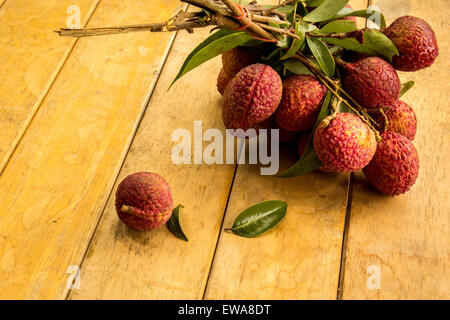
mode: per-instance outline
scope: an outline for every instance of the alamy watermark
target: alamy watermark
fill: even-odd
[[[246,140],[248,140],[248,164],[260,164],[266,167],[260,167],[261,175],[276,175],[279,170],[279,129],[274,129],[270,130],[266,129],[254,130],[256,129],[242,130],[226,130],[225,137],[222,131],[218,129],[209,129],[203,132],[203,125],[202,121],[194,121],[193,137],[189,130],[181,128],[176,130],[172,133],[171,140],[176,143],[171,152],[171,158],[174,164],[179,165],[183,164],[188,165],[194,164],[199,165],[204,163],[209,165],[218,164],[247,164]],[[204,142],[208,143],[204,148]]]
[[[381,288],[381,270],[380,266],[376,265],[372,265],[368,267],[367,267],[366,271],[369,276],[368,275],[367,282],[367,288],[370,290],[380,290]]]

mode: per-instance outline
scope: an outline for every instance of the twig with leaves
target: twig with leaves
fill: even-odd
[[[338,20],[355,14],[366,19],[374,14],[373,10],[360,10],[356,12],[345,8],[348,0],[325,0],[316,5],[314,0],[287,0],[273,6],[263,6],[254,1],[240,6],[241,1],[225,0],[179,0],[200,9],[196,12],[180,12],[165,22],[127,26],[81,29],[61,29],[57,31],[61,36],[84,37],[147,31],[152,32],[171,32],[183,30],[193,33],[195,29],[214,26],[224,30],[214,34],[196,49],[201,50],[207,45],[210,51],[197,58],[194,63],[191,56],[186,61],[176,80],[203,62],[237,46],[251,46],[264,44],[265,48],[272,51],[266,62],[282,73],[286,73],[288,62],[296,61],[308,69],[324,85],[335,98],[328,102],[337,104],[327,106],[337,113],[341,103],[365,122],[375,133],[376,137],[380,140],[379,126],[361,105],[348,93],[341,86],[336,75],[337,66],[345,64],[340,56],[345,49],[365,54],[381,56],[389,61],[398,52],[393,43],[380,31],[372,29],[357,29],[356,24],[350,21]],[[380,29],[386,27],[383,15],[378,12]],[[307,7],[318,6],[309,13]],[[387,120],[381,129],[386,130]]]

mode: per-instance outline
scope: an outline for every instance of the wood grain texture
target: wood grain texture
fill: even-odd
[[[2,207],[0,214],[0,298],[65,298],[67,291],[66,282],[69,275],[65,273],[69,266],[80,264],[134,133],[145,107],[174,34],[140,34],[79,40],[0,178],[0,200]],[[163,20],[172,15],[179,5],[179,1],[128,1],[113,0],[101,2],[89,26],[97,26],[138,23]]]
[[[440,55],[433,67],[414,73],[401,73],[402,82],[412,79],[416,82],[416,86],[404,96],[403,100],[411,105],[416,112],[418,120],[418,130],[414,144],[418,150],[421,163],[420,175],[416,184],[408,194],[397,197],[382,196],[366,184],[361,174],[356,177],[351,212],[349,235],[347,246],[343,293],[343,299],[450,299],[449,247],[450,179],[448,174],[450,167],[447,157],[450,151],[448,124],[450,120],[448,105],[450,88],[448,81],[450,75],[448,29],[449,31],[448,17],[450,13],[447,0],[421,1],[417,0],[401,1],[379,0],[374,3],[379,6],[386,15],[389,24],[398,16],[409,15],[421,17],[431,24],[436,33],[440,47]],[[378,290],[375,282],[377,269],[380,271],[380,285]]]
[[[198,30],[192,35],[183,32],[178,35],[155,91],[119,177],[120,181],[129,174],[141,171],[155,172],[166,178],[171,186],[175,204],[181,203],[186,207],[181,210],[183,228],[189,238],[189,243],[178,240],[165,226],[155,231],[142,233],[129,231],[118,219],[114,206],[115,196],[111,196],[87,257],[82,266],[82,290],[72,290],[71,299],[201,299],[203,293],[235,168],[235,165],[174,165],[171,159],[171,150],[178,142],[171,142],[172,131],[183,127],[193,134],[194,120],[203,121],[203,130],[222,127],[221,112],[221,98],[215,87],[217,74],[222,62],[217,58],[205,64],[186,75],[167,91],[188,53],[204,39],[208,36],[208,30]]]
[[[67,20],[71,15],[67,11],[70,6],[76,5],[80,11],[80,25],[84,26],[91,16],[99,0],[81,0],[43,1],[11,0],[0,4],[0,126],[0,173],[7,162],[59,72],[76,42],[75,39],[58,37],[53,31],[62,26],[66,26]]]
[[[336,299],[338,286],[342,240],[346,210],[349,175],[345,174],[330,175],[317,172],[301,177],[286,179],[274,177],[261,176],[257,167],[245,165],[239,166],[226,214],[224,226],[229,228],[238,214],[249,206],[267,200],[282,200],[288,203],[287,217],[277,228],[256,239],[245,239],[222,231],[220,238],[205,296],[206,299]],[[350,1],[355,9],[367,7],[367,1]],[[295,160],[296,151],[294,147],[290,152],[291,156],[284,154],[282,158]]]

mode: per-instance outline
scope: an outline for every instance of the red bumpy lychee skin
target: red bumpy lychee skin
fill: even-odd
[[[255,54],[244,49],[239,47],[233,49],[222,54],[222,58],[223,68],[226,73],[232,77],[233,77],[240,71],[244,68],[248,66],[256,63],[259,61],[259,57]]]
[[[411,107],[406,103],[400,100],[396,104],[385,110],[385,113],[388,119],[388,124],[387,131],[394,132],[398,133],[406,137],[410,140],[414,140],[417,128],[417,119],[415,113]],[[374,118],[380,125],[384,125],[384,117],[380,114],[374,116]]]
[[[417,71],[431,66],[439,54],[439,50],[436,38],[434,32],[429,24],[425,21],[419,18],[411,16],[404,16],[397,19],[387,28],[383,31],[385,35],[393,41],[401,55],[393,57],[393,64],[396,69],[402,71]]]
[[[271,117],[279,105],[282,95],[282,82],[278,73],[269,66],[262,64],[254,64],[243,69],[234,77],[227,87],[225,92],[222,113],[224,123],[227,129],[241,129],[245,131],[251,128],[257,128],[259,123],[263,122]]]
[[[287,78],[283,83],[283,97],[279,106],[275,114],[276,123],[283,129],[295,132],[303,131],[312,129],[322,106],[327,90],[317,79],[309,75],[298,75]]]
[[[217,88],[221,95],[223,96],[225,92],[226,88],[233,78],[233,76],[231,76],[222,68],[218,76],[217,83]]]
[[[369,183],[382,193],[388,195],[394,196],[406,193],[415,184],[419,171],[419,160],[417,152],[411,141],[405,137],[397,133],[391,132],[386,132],[382,134],[382,140],[379,144],[374,157],[367,167],[363,169],[364,174]]]
[[[323,163],[326,171],[337,172],[355,172],[360,170],[366,166],[370,161],[375,153],[377,144],[374,132],[363,122],[355,115],[348,113],[340,113],[326,118],[318,127],[315,132],[313,141],[315,150],[319,158]]]
[[[368,57],[353,63],[348,63],[344,65],[344,69],[343,86],[348,93],[366,109],[372,109],[385,108],[394,105],[399,98],[401,90],[401,83],[397,73],[393,67],[386,61],[378,57]]]
[[[115,206],[120,220],[130,228],[139,231],[148,231],[153,230],[165,224],[171,216],[173,208],[173,203],[170,188],[164,178],[154,173],[140,172],[131,175],[125,178],[119,185],[116,194],[116,199]]]

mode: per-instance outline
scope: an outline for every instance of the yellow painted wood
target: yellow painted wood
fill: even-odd
[[[272,177],[260,176],[259,169],[252,166],[239,166],[225,218],[224,227],[231,227],[238,214],[251,205],[268,200],[285,200],[288,204],[287,217],[277,228],[256,239],[245,239],[225,232],[221,234],[206,293],[205,299],[336,299],[338,286],[342,240],[345,218],[349,176],[345,174],[330,175],[317,172],[302,177],[283,179]],[[354,8],[366,8],[367,1],[350,1]],[[295,148],[290,151],[294,159],[296,152]]]
[[[62,26],[66,26],[71,14],[67,10],[72,6],[76,6],[80,11],[80,25],[84,26],[91,16],[99,0],[63,0],[43,1],[9,0],[0,4],[0,145],[0,173],[4,167],[22,136],[67,58],[75,43],[75,39],[58,37],[53,31]]]
[[[0,201],[2,208],[0,215],[0,298],[64,298],[68,291],[66,283],[69,276],[66,272],[70,266],[80,264],[103,209],[139,119],[146,105],[173,35],[140,33],[82,40],[78,42],[22,139],[0,178]],[[96,10],[89,27],[161,21],[169,17],[180,6],[177,0],[132,1],[111,0],[102,2]]]
[[[183,227],[189,238],[189,243],[178,240],[166,227],[150,232],[142,233],[129,231],[118,219],[114,206],[115,196],[111,196],[102,219],[82,268],[82,283],[81,290],[72,290],[70,299],[202,299],[203,293],[235,169],[235,165],[174,165],[171,159],[171,150],[179,141],[171,142],[171,135],[174,130],[181,128],[187,129],[193,138],[194,120],[200,120],[203,124],[203,132],[211,128],[222,128],[221,111],[221,97],[215,88],[217,75],[221,65],[220,57],[210,61],[184,76],[172,88],[169,92],[167,90],[189,52],[209,35],[209,30],[198,30],[192,35],[183,32],[178,35],[148,108],[119,177],[119,182],[126,176],[134,172],[147,171],[158,173],[167,179],[171,187],[175,204],[181,203],[186,207],[181,211]]]
[[[399,16],[410,15],[421,17],[430,23],[436,33],[440,47],[440,55],[433,67],[414,73],[400,73],[403,81],[412,79],[416,81],[416,86],[404,96],[403,100],[411,105],[416,112],[418,120],[418,131],[414,144],[418,150],[421,162],[420,175],[417,183],[408,194],[393,198],[380,195],[372,188],[368,186],[361,175],[357,175],[354,187],[345,271],[343,294],[343,299],[448,299],[450,295],[449,250],[450,179],[448,174],[450,167],[447,157],[450,151],[450,143],[448,137],[448,125],[450,118],[448,109],[449,93],[450,63],[448,32],[448,1],[443,0],[423,1],[418,0],[400,1],[378,0],[374,3],[385,12],[389,23]]]

